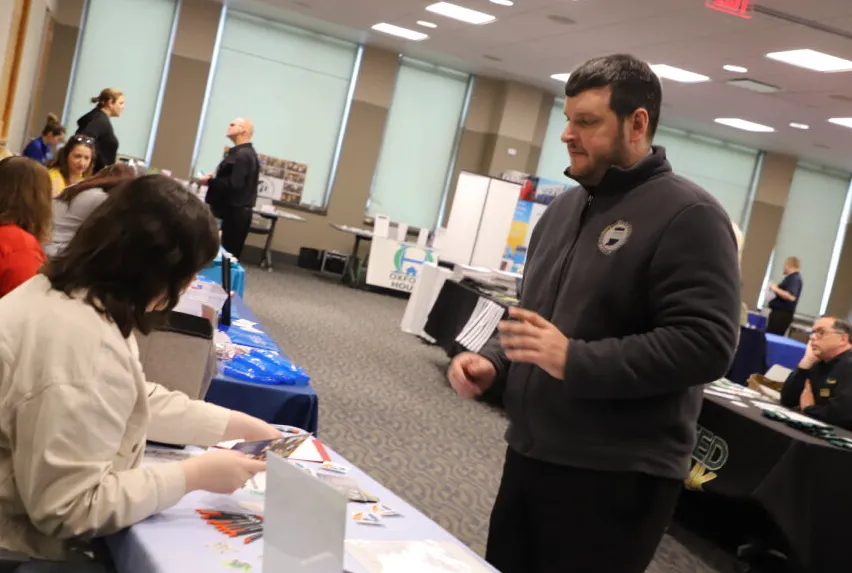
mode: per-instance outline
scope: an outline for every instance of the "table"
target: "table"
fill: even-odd
[[[270,273],[273,269],[272,266],[271,247],[277,223],[279,219],[284,219],[299,222],[307,221],[301,216],[286,211],[272,210],[264,210],[259,207],[255,207],[252,212],[269,221],[269,226],[265,228],[251,226],[250,232],[256,234],[266,234],[267,236],[263,250],[262,257],[260,264],[261,268],[266,268]]]
[[[712,509],[718,499],[737,502],[736,507],[753,504],[766,513],[789,544],[796,559],[809,571],[827,573],[849,572],[848,542],[852,529],[849,518],[852,513],[852,496],[848,496],[848,485],[852,477],[852,452],[835,447],[822,440],[762,416],[762,412],[750,398],[737,400],[748,407],[737,406],[727,399],[706,394],[699,420],[699,440],[693,455],[694,461],[692,487],[699,487],[702,493],[691,494],[707,498],[707,507]],[[743,515],[737,508],[734,513],[726,516],[728,525],[734,528]],[[852,438],[852,433],[837,429],[837,435]]]
[[[741,385],[745,386],[749,377],[754,374],[765,374],[767,370],[767,340],[762,331],[750,326],[741,326],[739,339],[734,358],[727,375],[728,379]]]
[[[468,284],[446,279],[430,311],[423,331],[429,336],[434,339],[436,344],[445,350],[450,357],[465,351],[479,351],[481,347],[473,347],[467,346],[457,340],[468,324],[482,317],[476,315],[476,311],[482,308],[482,300],[504,307],[510,306],[514,303],[496,296],[492,296]]]
[[[754,328],[761,330],[765,330],[767,326],[768,320],[766,316],[758,312],[753,311],[749,311],[747,315],[747,320],[749,325]]]
[[[201,520],[193,510],[201,508],[240,511],[239,501],[258,501],[263,498],[239,491],[230,497],[203,492],[194,492],[184,497],[177,506],[106,539],[118,573],[206,573],[224,571],[222,564],[225,560],[238,559],[251,563],[255,573],[261,572],[262,539],[250,545],[243,545],[238,541],[230,543],[239,553],[220,554],[206,546],[227,539]],[[363,489],[379,497],[381,502],[401,513],[402,517],[386,518],[383,526],[360,525],[353,522],[351,516],[358,511],[364,511],[369,505],[349,503],[346,539],[383,540],[431,540],[464,545],[445,530],[332,450],[326,448],[333,461],[351,467],[348,476],[356,480]],[[354,573],[365,573],[365,569],[347,554],[344,565],[347,571]],[[495,571],[465,546],[464,550],[484,565],[486,571]]]
[[[769,333],[766,333],[767,347],[767,364],[770,368],[773,364],[778,364],[790,369],[795,369],[805,352],[806,345],[802,342],[785,337]]]
[[[235,292],[240,296],[244,296],[245,284],[245,269],[237,262],[232,259],[231,266],[231,290]],[[220,249],[219,253],[209,267],[198,273],[200,275],[221,285],[222,283],[222,257],[224,251]]]
[[[241,411],[274,424],[297,426],[315,434],[318,432],[318,397],[313,387],[309,384],[302,386],[257,384],[236,379],[224,374],[220,361],[219,372],[213,379],[204,400],[231,409]],[[269,336],[256,317],[244,303],[238,294],[232,297],[232,321],[241,318],[255,322],[255,328],[262,330],[265,336],[281,354],[286,355]]]
[[[366,229],[337,224],[330,224],[331,227],[341,232],[347,233],[354,236],[354,241],[353,248],[344,268],[343,277],[343,283],[353,286],[358,285],[358,278],[360,267],[358,260],[358,254],[361,240],[372,241],[373,237],[373,233]]]

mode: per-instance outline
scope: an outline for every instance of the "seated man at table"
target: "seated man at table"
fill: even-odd
[[[805,354],[794,371],[789,376],[782,389],[781,401],[784,406],[792,408],[799,407],[803,413],[818,420],[847,429],[852,431],[852,356],[850,338],[852,327],[847,321],[830,316],[822,316],[815,322]]]

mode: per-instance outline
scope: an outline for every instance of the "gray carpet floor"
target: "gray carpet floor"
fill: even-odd
[[[505,448],[503,437],[506,421],[501,412],[486,405],[458,399],[444,379],[448,360],[444,352],[400,331],[405,299],[343,287],[336,278],[285,266],[269,273],[247,264],[246,301],[290,358],[308,370],[320,399],[319,436],[334,449],[413,505],[477,552],[484,553],[489,514],[499,482]],[[673,525],[647,573],[727,573],[737,571],[734,559],[699,537]]]

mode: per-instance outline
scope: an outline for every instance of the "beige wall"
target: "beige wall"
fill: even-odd
[[[151,164],[158,168],[170,170],[175,176],[190,177],[192,154],[210,70],[222,6],[208,0],[183,0],[178,22],[178,27],[174,43],[158,129],[153,151]]]
[[[49,45],[44,46],[44,35],[49,14],[45,0],[32,0],[29,15],[26,31],[26,39],[22,53],[18,79],[10,121],[7,144],[10,149],[16,151],[22,150],[29,138],[28,120],[31,113],[33,101],[33,93],[38,82],[42,52],[45,48],[49,50]]]
[[[553,96],[537,88],[518,83],[485,77],[477,77],[475,83],[465,124],[461,136],[453,183],[461,170],[495,176],[511,170],[535,174],[540,156],[550,110],[553,104]],[[454,195],[454,186],[450,187],[444,221],[448,218]]]
[[[771,153],[766,153],[764,159],[763,166],[748,225],[742,261],[742,298],[752,309],[756,306],[771,254],[775,246],[797,161],[794,157]]]

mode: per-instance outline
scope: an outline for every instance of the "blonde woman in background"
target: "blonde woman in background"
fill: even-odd
[[[106,88],[90,100],[96,107],[78,119],[77,135],[87,135],[95,139],[96,145],[96,154],[94,164],[94,171],[98,173],[103,167],[115,164],[119,143],[112,125],[111,118],[119,117],[125,108],[125,99],[122,92],[113,88]]]
[[[95,151],[95,142],[92,137],[83,135],[74,135],[60,151],[57,156],[51,163],[48,170],[53,188],[54,197],[60,194],[65,188],[75,184],[92,175],[93,171],[93,162]]]
[[[736,239],[738,252],[738,261],[741,269],[742,256],[743,254],[745,238],[741,230],[737,224],[732,221],[732,227]],[[748,314],[749,310],[747,304],[741,301],[741,309],[740,324],[745,326],[748,322]]]

